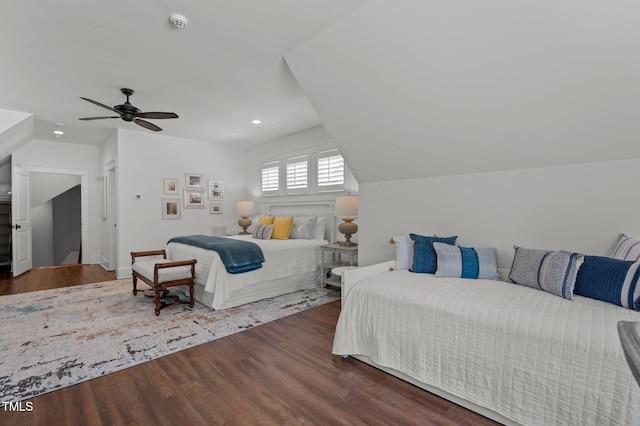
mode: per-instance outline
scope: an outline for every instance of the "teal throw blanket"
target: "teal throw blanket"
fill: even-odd
[[[261,268],[265,259],[262,250],[257,244],[250,242],[227,238],[204,235],[190,235],[171,238],[168,243],[172,242],[190,245],[209,250],[213,250],[218,253],[227,271],[232,274],[236,274],[250,271]]]

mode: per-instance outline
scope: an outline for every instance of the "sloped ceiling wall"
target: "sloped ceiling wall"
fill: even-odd
[[[640,24],[640,2],[589,0],[542,0],[538,1],[482,0],[427,1],[423,0],[373,0],[284,57],[360,183],[567,164],[640,157]]]

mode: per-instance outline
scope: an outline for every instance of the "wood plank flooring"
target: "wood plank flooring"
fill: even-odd
[[[340,300],[134,367],[31,399],[32,411],[10,412],[0,407],[0,422],[4,425],[169,425],[254,424],[275,425],[290,424],[355,425],[359,424],[489,425],[496,423],[351,358],[345,360],[331,354],[332,339],[340,308]],[[18,282],[0,275],[0,293],[9,294],[28,288],[32,290],[50,288],[53,282],[76,283],[101,277],[101,272],[85,266],[64,270],[36,271]]]

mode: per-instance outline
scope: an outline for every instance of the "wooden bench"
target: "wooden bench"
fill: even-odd
[[[154,251],[131,252],[132,260],[133,295],[137,295],[137,279],[140,279],[152,287],[154,292],[155,312],[157,317],[161,309],[178,304],[189,304],[190,308],[194,308],[195,264],[198,263],[196,259],[177,261],[170,261],[166,259],[166,250],[152,250]],[[168,287],[178,286],[181,285],[189,285],[189,300],[181,300],[179,296],[175,295],[169,295]],[[136,261],[141,257],[147,257],[156,255],[156,259],[144,260]],[[160,299],[168,297],[173,298],[174,302],[166,303]],[[163,259],[157,259],[160,255]]]

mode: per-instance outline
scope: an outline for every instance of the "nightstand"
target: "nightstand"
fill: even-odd
[[[358,258],[358,246],[343,246],[338,243],[321,245],[321,280],[320,278],[321,289],[327,286],[340,288],[342,276],[332,273],[331,270],[335,268],[348,266],[350,267],[357,266]]]

